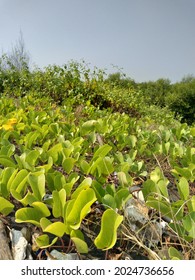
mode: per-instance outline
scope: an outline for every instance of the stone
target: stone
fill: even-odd
[[[139,237],[142,242],[149,247],[153,247],[158,244],[158,243],[161,239],[163,226],[158,222],[153,220],[150,220],[148,213],[148,208],[145,203],[141,200],[137,198],[132,198],[127,201],[127,202],[125,206],[124,214],[126,221],[127,219],[127,224],[131,232],[135,233],[135,235]]]
[[[50,260],[54,258],[54,259],[59,260],[79,260],[78,254],[77,253],[73,253],[65,254],[58,251],[54,249],[54,251],[53,249],[50,253],[51,256],[47,256],[49,257],[46,259]]]
[[[26,253],[28,242],[24,237],[21,231],[16,230],[12,229],[10,232],[10,237],[12,244],[12,249],[13,259],[16,260],[25,260],[26,256]]]

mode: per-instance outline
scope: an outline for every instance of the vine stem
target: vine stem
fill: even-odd
[[[105,256],[105,260],[108,260],[108,250],[106,250]]]
[[[154,153],[153,154],[153,155],[158,165],[161,170],[162,174],[164,174],[163,170],[159,161]]]

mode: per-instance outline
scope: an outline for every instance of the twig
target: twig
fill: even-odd
[[[122,232],[128,239],[135,242],[142,248],[150,255],[151,259],[156,260],[161,260],[161,258],[153,251],[141,242],[135,235],[131,234],[127,228],[123,225],[122,225],[124,228],[129,234],[126,234],[123,230]]]

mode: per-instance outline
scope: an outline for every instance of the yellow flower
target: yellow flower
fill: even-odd
[[[7,123],[8,124],[12,125],[13,124],[17,123],[17,119],[15,118],[10,118]]]
[[[13,128],[11,124],[5,124],[1,126],[3,127],[2,128],[6,130],[13,130]]]
[[[8,119],[9,120],[5,123],[7,124],[2,125],[0,128],[2,128],[6,130],[13,130],[13,125],[17,123],[17,119],[15,118],[12,118]]]

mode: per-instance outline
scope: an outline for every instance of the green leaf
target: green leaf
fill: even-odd
[[[50,212],[45,204],[41,202],[33,202],[32,205],[32,207],[25,207],[20,209],[16,211],[15,218],[16,218],[16,222],[20,223],[27,222],[31,223],[35,225],[40,226],[40,220],[41,218],[50,216],[51,213]]]
[[[136,136],[134,135],[130,135],[128,140],[129,140],[132,148],[134,148],[136,144],[137,140]]]
[[[76,249],[79,253],[83,254],[88,253],[88,247],[87,243],[83,240],[82,240],[79,238],[75,237],[71,237],[71,239],[74,243],[76,247]]]
[[[53,147],[49,149],[47,153],[48,153],[48,156],[52,157],[55,164],[57,162],[59,155],[59,154],[62,150],[63,149],[62,147],[62,143],[59,143],[53,146]]]
[[[171,260],[183,260],[183,256],[182,255],[178,250],[173,247],[171,247],[168,249],[168,253]]]
[[[109,194],[106,194],[102,199],[102,205],[103,203],[104,207],[109,208],[107,207],[111,208],[115,210],[116,208],[116,204],[115,200],[113,196]]]
[[[71,230],[70,237],[76,237],[82,240],[84,240],[84,236],[82,232],[80,231],[82,230]]]
[[[2,196],[6,198],[9,195],[8,182],[12,174],[14,173],[15,169],[12,167],[6,167],[2,172],[1,177],[2,177],[0,185],[0,192],[2,195]]]
[[[181,177],[178,184],[177,185],[178,191],[181,198],[181,199],[186,200],[188,199],[189,195],[189,185],[187,179],[183,177]]]
[[[169,154],[170,146],[171,145],[170,142],[164,143],[163,141],[162,148],[163,148],[163,152],[166,156],[167,155]]]
[[[25,159],[27,163],[33,166],[35,165],[37,160],[40,155],[39,151],[35,150],[30,151],[26,156],[26,159]]]
[[[71,199],[75,199],[79,194],[82,190],[86,190],[87,189],[91,186],[92,182],[92,180],[89,176],[88,178],[85,178],[81,183],[72,194],[71,197]]]
[[[173,214],[173,210],[171,206],[168,202],[164,201],[161,201],[151,197],[150,196],[147,200],[146,205],[151,207],[155,209],[164,215],[169,217],[172,218],[173,218],[174,212]]]
[[[84,241],[84,237],[81,231],[79,230],[72,230],[70,234],[71,239],[74,243],[76,247],[76,250],[80,253],[88,253],[88,246],[86,242]]]
[[[116,191],[115,185],[113,184],[110,184],[106,185],[106,189],[105,187],[106,193],[107,193],[114,197],[114,195]]]
[[[63,162],[62,164],[64,171],[65,169],[65,172],[69,174],[73,169],[75,161],[75,159],[68,157],[70,158],[66,158]]]
[[[89,120],[82,124],[81,131],[83,135],[84,135],[89,132],[93,132],[91,131],[95,130],[96,124],[99,123],[95,120]]]
[[[99,163],[97,167],[99,171],[100,174],[106,175],[110,175],[114,170],[114,168],[112,164],[112,160],[108,157],[104,157]]]
[[[82,171],[86,174],[90,173],[89,172],[90,166],[88,162],[84,160],[81,160],[80,163],[80,167]]]
[[[62,148],[64,149],[62,151],[66,158],[68,158],[74,150],[74,146],[70,143],[71,146],[66,148]]]
[[[94,154],[93,158],[91,159],[93,160],[99,157],[103,157],[102,158],[106,156],[112,148],[112,147],[107,144],[104,145],[99,147]]]
[[[16,161],[19,168],[19,169],[23,169],[24,167],[24,162],[22,161],[25,161],[21,159],[21,156],[19,156],[16,154],[15,153],[14,157]],[[29,167],[29,164],[28,165]]]
[[[53,204],[52,211],[54,217],[57,218],[61,216],[62,216],[62,206],[60,202],[59,193],[57,190],[54,190],[52,193],[53,200]]]
[[[26,142],[25,144],[26,148],[31,149],[31,148],[34,143],[35,146],[37,138],[41,135],[40,132],[36,131],[32,131],[30,132],[26,135],[26,139],[25,143]]]
[[[36,244],[39,246],[37,247],[44,249],[42,248],[47,248],[55,244],[58,239],[58,237],[55,237],[50,243],[49,236],[46,234],[45,234],[38,236],[36,239]]]
[[[59,192],[56,190],[52,192],[53,201],[53,205],[52,212],[54,217],[56,218],[60,217],[64,217],[64,209],[66,202],[66,193],[65,189],[61,189]]]
[[[30,185],[33,192],[33,194],[37,199],[38,200],[42,200],[42,199],[45,194],[45,179],[44,168],[43,170],[31,173],[30,173],[28,177],[28,181]]]
[[[4,166],[5,167],[11,167],[16,168],[16,165],[14,161],[9,157],[4,155],[0,155],[0,164]]]
[[[25,206],[30,205],[32,205],[32,203],[37,201],[37,198],[28,190],[26,195],[23,197],[19,194],[16,192],[14,193],[14,197],[21,203]],[[13,189],[12,192],[14,191]]]
[[[93,162],[90,164],[90,169],[87,171],[90,173],[93,175],[94,175],[96,171],[98,168],[98,167],[102,161],[102,158],[100,157],[98,158]],[[99,169],[100,172],[99,177],[101,174],[101,169]]]
[[[95,131],[92,131],[92,132],[88,134],[88,136],[89,142],[94,144],[96,141],[96,135]]]
[[[92,188],[94,189],[96,196],[99,202],[101,202],[102,198],[106,193],[105,189],[103,188],[102,184],[99,183],[95,180],[93,180],[92,184]]]
[[[59,172],[56,172],[55,174],[54,181],[54,185],[56,190],[60,190],[60,189],[64,188],[64,187],[66,183],[65,176]]]
[[[114,198],[116,203],[116,207],[119,209],[121,209],[127,201],[132,195],[130,194],[128,189],[127,188],[123,188],[121,189],[120,189],[115,193]]]
[[[117,230],[119,226],[123,220],[123,216],[122,216],[117,213],[112,209],[108,209],[103,213],[101,223],[101,228],[100,232],[96,238],[94,242],[96,246],[98,249],[107,250],[111,248],[115,245],[117,238]]]
[[[48,219],[46,217],[42,217],[44,218],[41,218],[40,223],[40,225],[43,231],[46,229],[44,228],[46,228],[53,223]]]
[[[35,166],[34,166],[30,163],[26,161],[27,153],[28,152],[25,152],[20,155],[22,156],[18,156],[16,153],[15,158],[16,160],[20,169],[26,169],[32,171],[36,170],[35,169]]]
[[[157,186],[159,189],[161,194],[168,199],[169,199],[169,196],[167,186],[169,182],[166,178],[165,179],[161,179],[158,181]]]
[[[80,226],[82,219],[90,212],[91,206],[95,201],[96,199],[95,193],[93,189],[85,189],[87,190],[82,190],[74,201],[74,203],[72,206],[72,207],[67,215],[66,221],[70,226],[73,229],[78,229]]]
[[[191,134],[194,138],[195,136],[195,127],[192,127],[190,131]]]
[[[155,170],[153,170],[150,174],[150,179],[155,183],[159,183],[157,182],[161,179],[164,179],[164,176],[163,176],[161,171],[159,167],[156,167]]]
[[[144,197],[144,198],[146,201],[149,195],[154,195],[152,194],[158,193],[158,190],[157,190],[155,182],[150,179],[146,180],[143,184],[143,188],[142,190]]]
[[[65,234],[66,230],[66,228],[65,224],[59,221],[53,223],[48,220],[47,218],[43,217],[42,219],[41,217],[40,223],[41,227],[43,231],[43,232],[47,232],[51,234],[55,235],[59,237],[61,237]]]
[[[172,173],[178,177],[177,175],[179,175],[183,177],[188,180],[190,180],[192,176],[191,171],[187,168],[174,167],[176,168],[172,170]]]
[[[53,165],[53,161],[52,157],[49,157],[48,159],[48,163],[44,165],[40,166],[38,166],[37,165],[36,170],[43,169],[45,170],[45,174],[46,173],[50,170]]]
[[[7,183],[7,189],[10,191],[11,186],[14,179],[18,171],[18,169],[15,169],[11,175]]]
[[[68,178],[68,183],[64,184],[63,188],[67,191],[66,192],[67,196],[70,196],[71,192],[72,189],[75,183],[76,183],[80,176],[79,177],[77,173],[71,173],[69,177]]]
[[[107,175],[111,174],[114,170],[114,168],[112,164],[112,160],[108,157],[103,157],[105,158],[99,157],[96,160],[91,163],[91,166],[89,170],[87,171],[89,172],[93,175],[95,176],[96,172],[100,178],[101,175]]]
[[[57,123],[51,123],[49,128],[56,136],[59,132],[59,124]]]
[[[11,185],[10,188],[11,193],[14,198],[18,200],[22,199],[22,197],[26,190],[26,185],[28,178],[29,174],[27,170],[25,169],[23,169],[19,171],[13,180]]]
[[[11,203],[6,199],[2,197],[0,197],[0,213],[4,214],[2,215],[7,215],[11,213],[14,208],[14,205]]]
[[[188,236],[187,237],[187,233],[185,229],[181,224],[173,222],[174,223],[169,223],[170,228],[174,230],[179,236],[183,238],[189,242],[193,241],[192,240],[192,238]]]
[[[187,204],[189,212],[191,212],[195,211],[195,195],[193,195],[190,200],[187,201]]]
[[[191,213],[190,213],[182,219],[183,225],[186,230],[187,231],[188,231],[190,237],[195,238],[195,211]]]
[[[10,158],[13,154],[15,150],[15,146],[14,145],[9,143],[9,140],[6,144],[5,142],[5,146],[3,142],[2,144],[4,145],[1,147],[0,154],[1,155],[8,156]]]
[[[128,186],[128,183],[127,178],[125,172],[121,171],[117,173],[118,179],[119,179],[119,183],[122,187],[127,186]]]

